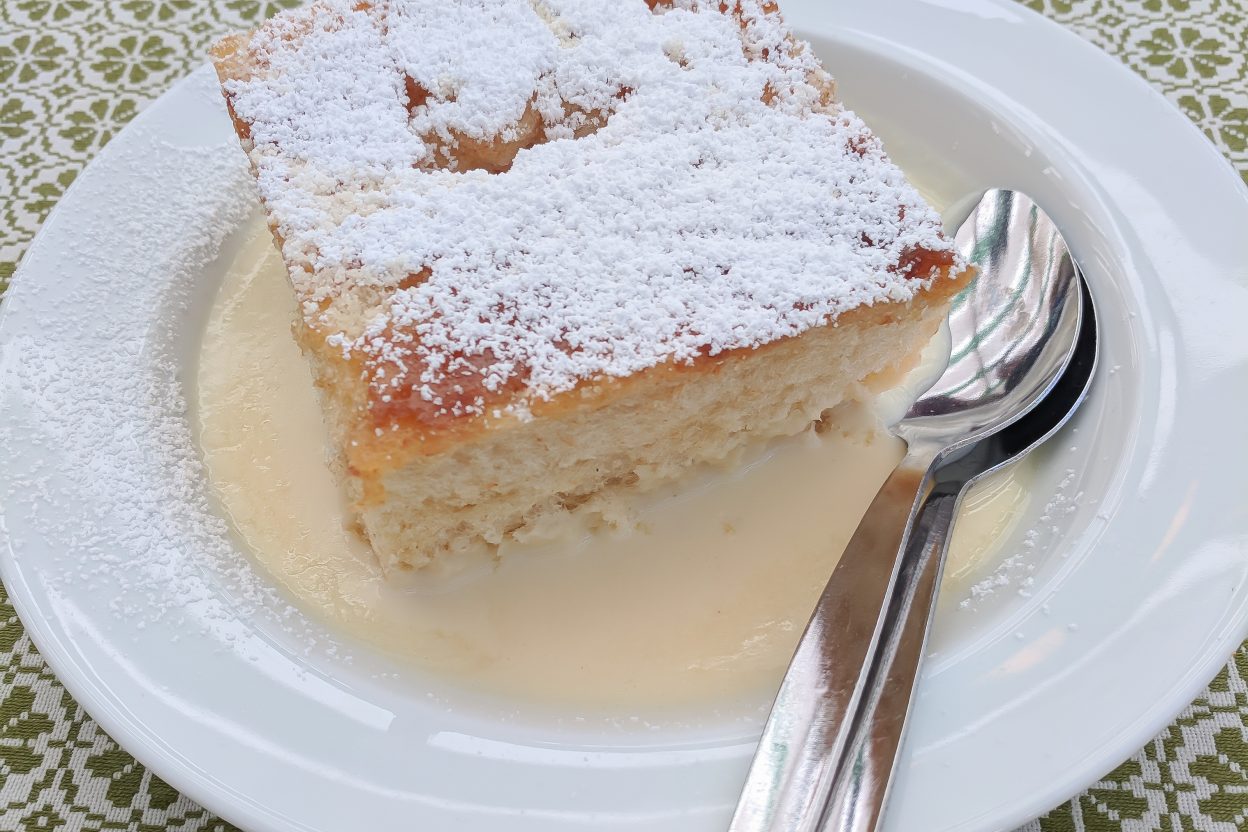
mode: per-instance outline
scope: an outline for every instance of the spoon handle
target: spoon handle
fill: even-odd
[[[917,507],[896,579],[884,609],[876,652],[864,670],[865,684],[856,711],[852,714],[847,741],[839,758],[820,825],[815,828],[829,832],[875,832],[880,826],[906,724],[926,643],[953,525],[964,484],[939,481]]]
[[[877,493],[824,590],[779,689],[730,828],[730,832],[807,832],[841,828],[823,823],[835,801],[834,787],[846,780],[846,766],[864,753],[855,728],[855,718],[865,700],[872,725],[884,714],[878,692],[882,683],[873,684],[882,638],[892,634],[890,612],[895,609],[894,598],[915,594],[902,590],[903,562],[912,523],[933,493],[934,482],[931,469],[936,451],[914,446]],[[892,758],[878,790],[882,805]],[[903,710],[897,724],[898,735],[905,715]],[[886,669],[894,664],[891,659],[880,666]]]

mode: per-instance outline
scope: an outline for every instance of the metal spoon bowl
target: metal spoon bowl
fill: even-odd
[[[983,196],[957,234],[960,250],[980,270],[977,279],[954,301],[949,320],[953,343],[949,365],[937,382],[916,401],[892,432],[907,442],[907,454],[877,494],[823,592],[782,683],[732,821],[731,832],[870,832],[879,826],[910,706],[958,502],[973,480],[1025,454],[1058,429],[1085,398],[1097,361],[1097,328],[1092,299],[1059,231],[1032,200],[1015,192],[994,189]]]
[[[1017,420],[1046,396],[1073,356],[1082,321],[1082,280],[1065,244],[1049,218],[1032,201],[1013,191],[992,190],[986,193],[957,232],[956,241],[963,255],[979,269],[979,277],[954,301],[948,320],[953,339],[949,364],[936,383],[915,402],[893,431],[912,445],[919,441],[953,444],[974,442]]]

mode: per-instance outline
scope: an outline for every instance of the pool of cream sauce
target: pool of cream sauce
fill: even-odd
[[[331,627],[407,663],[483,692],[549,704],[635,708],[766,700],[775,689],[815,601],[868,503],[903,453],[902,443],[877,427],[883,415],[901,413],[921,378],[940,374],[948,344],[930,347],[906,380],[868,404],[839,412],[836,431],[812,432],[751,451],[742,465],[694,472],[685,482],[637,501],[638,527],[628,532],[592,532],[578,526],[574,515],[552,542],[504,545],[495,567],[451,581],[387,580],[367,545],[351,529],[343,496],[326,465],[326,439],[308,368],[289,332],[294,302],[266,227],[257,222],[227,272],[206,326],[198,372],[197,427],[212,490],[252,559],[304,609]],[[964,501],[951,546],[945,592],[958,592],[982,573],[1018,520],[1027,499],[1027,468],[1017,467],[982,481]]]

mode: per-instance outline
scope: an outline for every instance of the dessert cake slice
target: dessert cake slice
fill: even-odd
[[[363,531],[386,567],[447,566],[563,512],[604,512],[621,493],[645,491],[701,463],[728,460],[748,443],[802,432],[838,403],[860,395],[862,379],[905,362],[932,336],[967,276],[935,213],[906,181],[867,127],[835,100],[833,81],[768,0],[377,0],[324,0],[219,43],[213,54],[236,130],[250,159],[299,307],[294,333],[313,370],[343,478]]]

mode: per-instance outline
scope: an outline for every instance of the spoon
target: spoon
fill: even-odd
[[[925,645],[948,542],[959,502],[972,481],[1026,454],[1062,426],[1085,397],[1097,362],[1097,327],[1091,295],[1057,228],[1032,200],[1016,191],[988,190],[955,236],[961,253],[979,269],[979,275],[953,302],[949,320],[953,344],[948,369],[891,430],[907,443],[907,453],[875,497],[826,586],[780,686],[729,832],[872,832],[879,828]]]

